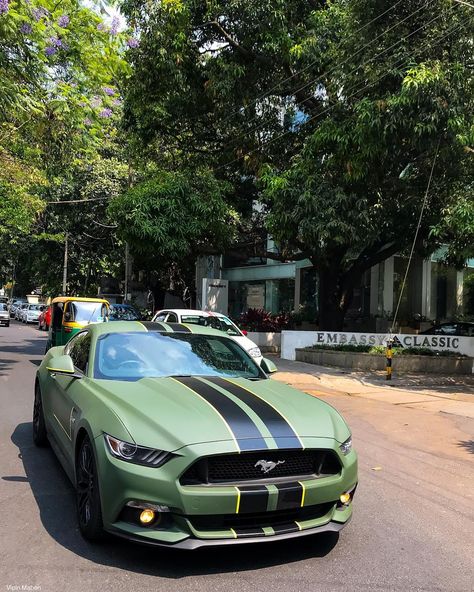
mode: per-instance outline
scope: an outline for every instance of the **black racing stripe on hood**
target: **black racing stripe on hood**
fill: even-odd
[[[150,332],[154,331],[157,332],[166,332],[166,327],[160,322],[144,321],[140,321],[141,324]]]
[[[248,414],[238,405],[228,397],[221,392],[210,385],[203,382],[193,377],[172,377],[177,381],[184,385],[205,399],[224,418],[232,432],[241,450],[267,450],[268,447],[265,440],[256,425]]]
[[[283,416],[269,404],[258,396],[253,394],[248,390],[238,385],[231,381],[218,377],[206,377],[207,380],[226,390],[251,408],[262,420],[276,442],[279,448],[302,449],[303,447],[296,433]]]
[[[171,323],[168,322],[167,324],[174,332],[185,333],[192,333],[192,332],[189,328],[182,324],[173,322]]]

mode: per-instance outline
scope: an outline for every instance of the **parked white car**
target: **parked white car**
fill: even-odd
[[[11,302],[9,310],[10,314],[10,318],[16,318],[16,314],[21,305],[28,303],[24,300],[22,300],[16,299]]]
[[[258,346],[252,341],[226,316],[220,313],[199,310],[177,309],[167,309],[156,312],[151,321],[158,322],[192,324],[198,324],[212,327],[224,332],[234,340],[260,365],[262,359],[262,354]]]
[[[21,314],[21,318],[20,320],[24,323],[38,323],[39,316],[44,309],[44,305],[38,304],[28,304],[26,308],[22,309]]]

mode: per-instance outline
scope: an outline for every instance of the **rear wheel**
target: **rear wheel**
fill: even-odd
[[[44,418],[44,414],[42,405],[42,401],[40,388],[38,382],[35,386],[35,392],[33,414],[33,440],[36,446],[43,447],[47,445],[48,441]]]
[[[78,524],[82,535],[89,541],[100,541],[104,536],[100,496],[98,484],[98,477],[94,454],[91,443],[87,435],[81,443],[78,454],[76,465],[76,500]]]

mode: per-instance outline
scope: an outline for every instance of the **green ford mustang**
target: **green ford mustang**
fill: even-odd
[[[205,546],[286,539],[328,531],[339,531],[351,518],[353,497],[357,483],[357,458],[352,446],[349,428],[336,410],[316,398],[267,377],[276,367],[266,359],[260,368],[234,340],[213,329],[194,325],[136,322],[119,322],[88,325],[64,346],[50,348],[38,370],[35,385],[33,436],[38,447],[50,443],[76,489],[78,524],[86,539],[97,540],[106,531],[140,542],[189,549]]]

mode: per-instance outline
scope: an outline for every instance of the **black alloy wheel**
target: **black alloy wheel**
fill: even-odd
[[[81,443],[77,458],[76,467],[76,502],[78,523],[81,534],[89,541],[97,541],[102,539],[104,535],[102,517],[100,497],[95,458],[90,439],[86,436]]]
[[[35,386],[35,391],[33,413],[33,440],[36,446],[40,447],[44,447],[48,445],[47,431],[46,431],[42,401],[41,392],[38,382]]]

